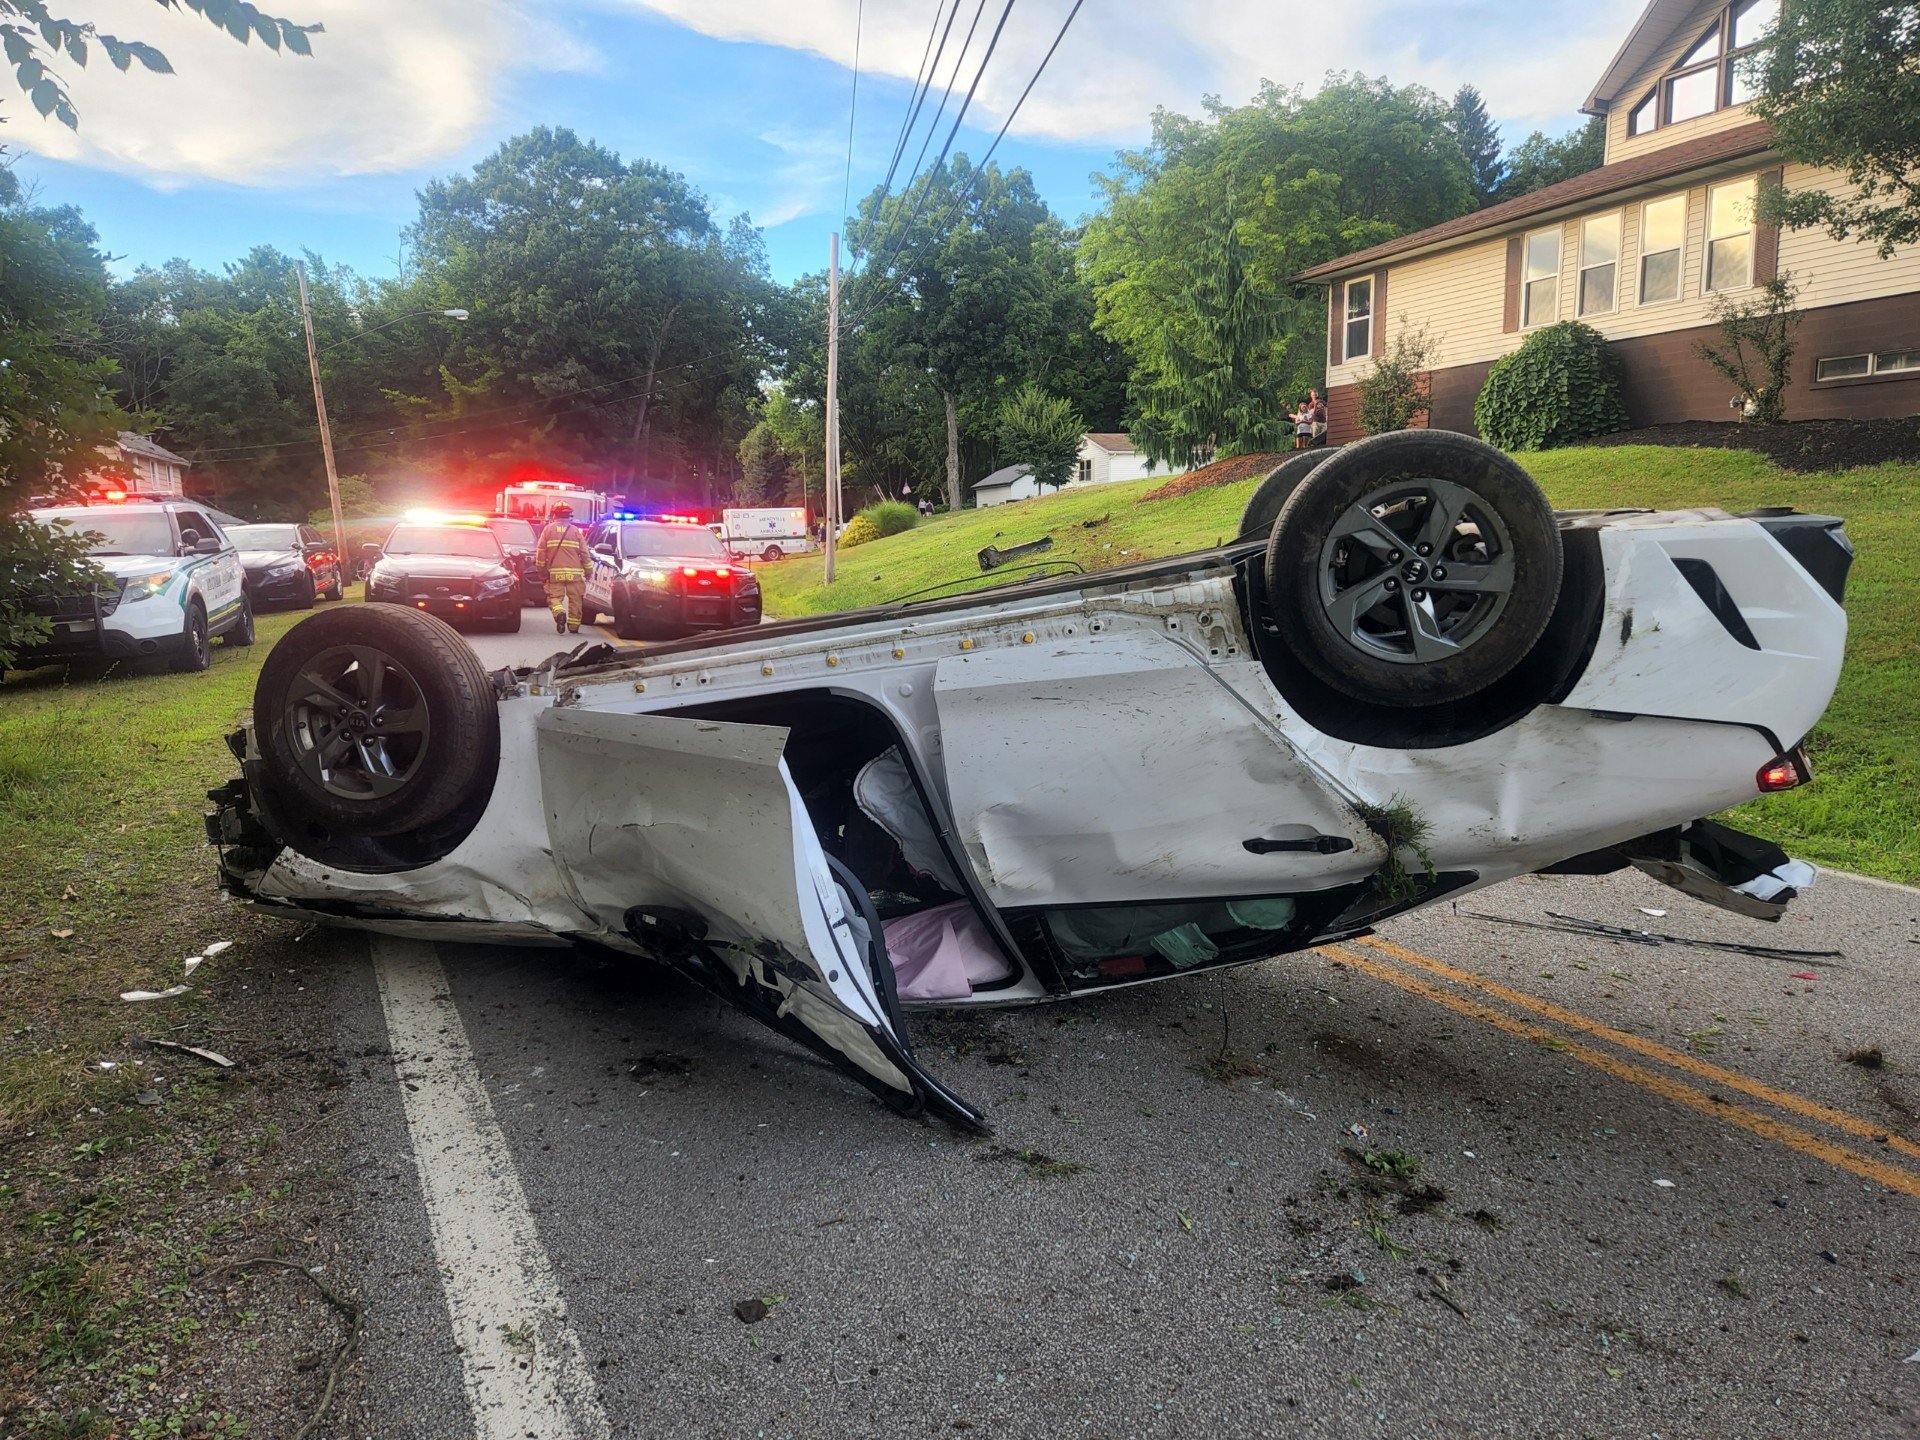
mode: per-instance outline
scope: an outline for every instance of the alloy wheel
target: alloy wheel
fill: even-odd
[[[381,798],[400,790],[419,771],[429,748],[431,725],[427,703],[417,680],[407,668],[386,652],[368,645],[344,645],[322,651],[301,667],[287,693],[283,714],[296,761],[310,780],[331,794],[354,801]]]

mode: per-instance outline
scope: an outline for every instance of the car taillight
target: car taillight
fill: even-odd
[[[1811,763],[1803,747],[1796,747],[1790,751],[1776,757],[1760,769],[1756,777],[1757,787],[1761,793],[1773,793],[1794,788],[1811,780],[1813,776]]]

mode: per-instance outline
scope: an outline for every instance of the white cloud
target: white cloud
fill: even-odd
[[[508,77],[517,70],[580,70],[596,59],[527,0],[283,0],[270,8],[298,21],[322,20],[327,31],[313,37],[310,59],[239,43],[196,16],[160,9],[149,0],[97,0],[88,10],[102,32],[148,41],[167,55],[175,74],[118,73],[96,47],[87,68],[61,67],[81,119],[78,132],[38,116],[28,104],[9,104],[5,139],[20,148],[56,158],[137,175],[152,185],[175,186],[204,178],[251,185],[294,183],[414,168],[455,152],[484,130]]]
[[[1270,0],[1088,0],[1014,125],[1014,133],[1035,138],[1100,142],[1138,139],[1156,105],[1192,113],[1207,93],[1244,101],[1263,79],[1315,88],[1326,70],[1360,70],[1450,93],[1464,82],[1478,86],[1498,120],[1523,127],[1547,122],[1574,111],[1639,12],[1642,0],[1608,0],[1580,9],[1528,0],[1328,0],[1282,5]],[[847,67],[853,62],[856,0],[627,0],[715,39],[764,43],[816,54]],[[1067,14],[1072,0],[1031,0],[1013,10],[968,118],[1001,123]],[[912,81],[920,68],[933,8],[926,0],[865,0],[861,70]],[[1003,7],[988,0],[957,87],[963,94]],[[974,8],[963,5],[938,76],[943,87]]]

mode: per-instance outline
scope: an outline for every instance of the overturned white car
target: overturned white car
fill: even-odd
[[[1527,475],[1495,451],[1454,434],[1410,432],[1292,459],[1261,486],[1235,544],[1173,559],[702,637],[638,652],[589,646],[532,670],[488,674],[456,634],[428,616],[377,604],[319,614],[288,632],[263,667],[250,728],[234,738],[244,775],[217,793],[208,825],[229,891],[267,909],[416,936],[529,944],[588,942],[667,963],[837,1062],[897,1109],[979,1126],[982,1117],[919,1066],[899,1025],[901,1003],[999,1004],[1060,998],[1264,958],[1362,932],[1386,916],[1528,872],[1641,867],[1749,915],[1778,915],[1799,876],[1776,848],[1698,818],[1809,777],[1800,743],[1827,705],[1841,665],[1848,546],[1838,519],[1787,513],[1553,513]]]

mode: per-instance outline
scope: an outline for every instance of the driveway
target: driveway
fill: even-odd
[[[833,1071],[668,975],[582,953],[375,941],[336,931],[307,963],[330,989],[348,1081],[329,1124],[351,1213],[350,1269],[369,1323],[335,1435],[1005,1435],[1886,1436],[1919,1433],[1920,1353],[1920,1015],[1911,1003],[1920,893],[1827,875],[1778,927],[1724,916],[1630,875],[1516,881],[1351,945],[1061,1006],[918,1017],[913,1038],[933,1072],[987,1108],[997,1134],[980,1141],[894,1117]],[[1812,961],[1638,945],[1491,923],[1467,911],[1552,923],[1549,911],[1682,935],[1845,953]]]

